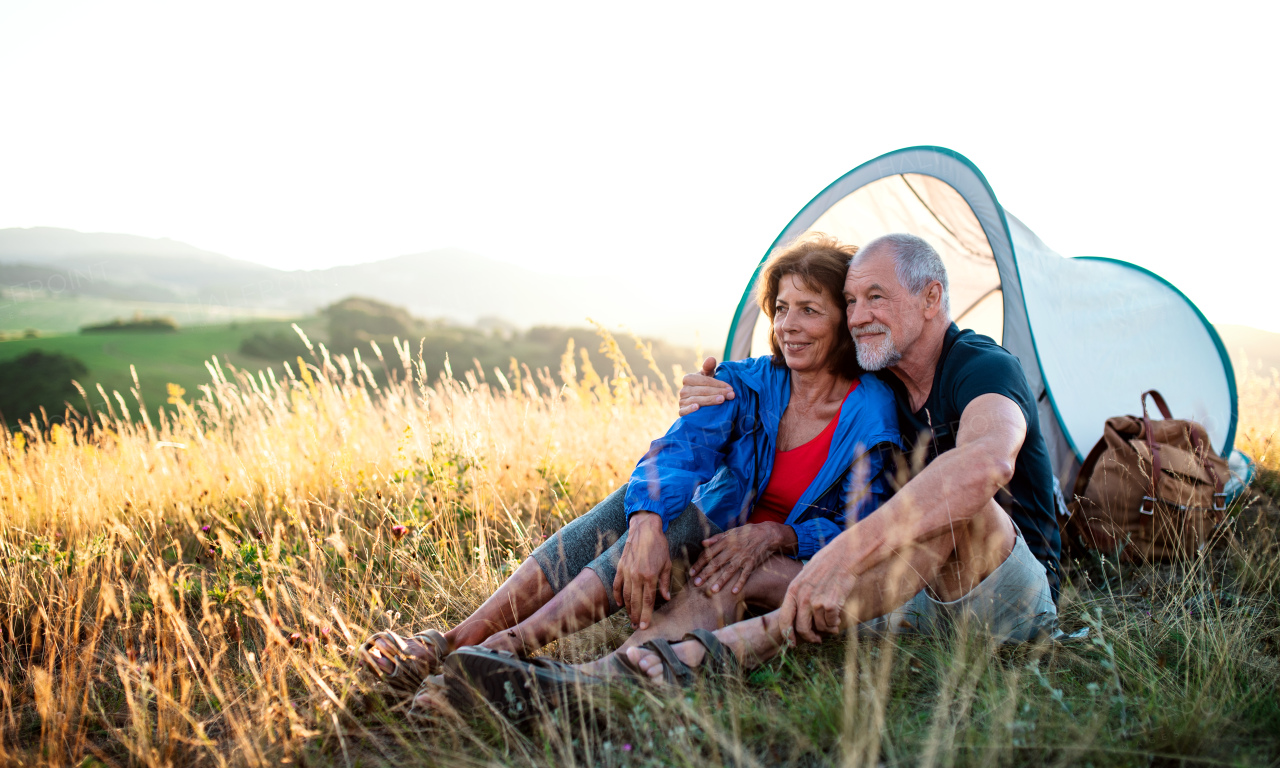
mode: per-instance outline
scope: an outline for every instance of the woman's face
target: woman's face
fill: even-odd
[[[789,368],[798,372],[827,370],[831,364],[829,358],[838,340],[837,333],[847,333],[845,312],[841,306],[823,292],[811,290],[794,275],[784,275],[780,280],[773,321],[774,333]]]

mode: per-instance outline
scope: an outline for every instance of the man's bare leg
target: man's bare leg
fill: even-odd
[[[882,616],[901,606],[927,585],[939,600],[949,601],[960,598],[984,579],[1007,558],[1015,542],[1015,534],[1008,516],[992,501],[991,508],[972,519],[968,525],[918,544],[911,552],[885,562],[863,574],[855,585],[845,619],[847,625],[854,625]],[[716,631],[716,636],[735,656],[744,668],[751,668],[772,658],[788,643],[787,627],[779,626],[778,611],[728,626]],[[628,661],[652,678],[661,679],[663,673],[661,657],[644,649],[633,647],[626,650]],[[676,656],[691,667],[701,663],[706,649],[698,642],[683,642],[673,646]]]

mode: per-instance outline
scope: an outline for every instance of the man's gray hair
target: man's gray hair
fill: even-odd
[[[941,283],[942,290],[941,311],[950,318],[949,281],[945,265],[936,250],[925,240],[915,235],[904,233],[892,233],[874,239],[859,250],[859,256],[881,249],[887,249],[894,256],[897,279],[913,295],[918,296],[935,280]]]

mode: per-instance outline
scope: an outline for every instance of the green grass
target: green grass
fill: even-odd
[[[256,332],[292,331],[288,321],[259,320],[224,325],[192,326],[167,334],[124,332],[61,335],[0,341],[0,361],[14,359],[33,349],[70,355],[85,363],[90,372],[81,383],[89,394],[91,403],[97,410],[103,405],[94,385],[100,383],[110,397],[113,390],[120,391],[131,409],[136,411],[136,402],[128,391],[134,386],[129,365],[136,366],[143,399],[152,416],[158,407],[167,405],[167,383],[175,383],[193,393],[210,378],[204,362],[215,355],[221,363],[254,370],[274,367],[277,377],[284,372],[281,363],[246,357],[238,351],[241,340]],[[73,406],[83,412],[84,402],[72,402]]]
[[[198,387],[211,379],[205,363],[215,356],[220,363],[255,372],[272,368],[277,377],[284,376],[284,360],[293,368],[299,354],[310,364],[318,360],[304,350],[291,326],[293,321],[256,319],[216,325],[180,326],[176,333],[117,331],[48,335],[0,340],[0,362],[16,358],[31,350],[65,353],[82,361],[90,371],[79,383],[86,388],[92,408],[103,411],[105,405],[95,385],[100,383],[117,410],[113,389],[124,397],[134,419],[138,418],[137,404],[129,390],[134,387],[129,365],[135,366],[147,410],[154,418],[157,407],[167,407],[167,384],[175,383],[194,396]],[[495,367],[512,379],[510,364],[515,359],[531,368],[557,370],[570,339],[576,342],[575,363],[581,364],[580,355],[595,351],[595,330],[542,327],[505,336],[470,327],[441,324],[426,324],[408,336],[411,352],[421,357],[428,380],[435,381],[443,372],[448,358],[460,377],[478,362],[486,377],[493,377]],[[242,340],[257,335],[283,338],[299,348],[267,358],[247,355],[239,350]],[[692,351],[653,341],[653,353],[660,370],[670,377],[673,363],[691,367],[697,364]],[[313,342],[325,343],[330,337],[329,320],[322,316],[309,316],[296,321]],[[617,350],[639,375],[653,378],[653,372],[632,343],[625,343]],[[384,372],[367,341],[360,343],[362,358],[381,382]],[[390,337],[382,337],[380,345],[392,368],[400,367]],[[83,413],[85,403],[78,398],[70,404]],[[597,365],[610,365],[598,353],[594,358]],[[351,356],[351,348],[330,350]],[[607,375],[611,370],[602,366],[601,373]]]

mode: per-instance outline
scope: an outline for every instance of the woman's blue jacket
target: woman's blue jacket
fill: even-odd
[[[775,457],[780,420],[791,396],[790,369],[773,365],[769,355],[720,364],[715,377],[732,385],[736,397],[720,405],[702,408],[677,420],[664,436],[654,441],[634,470],[626,494],[627,515],[644,510],[661,515],[664,529],[694,501],[707,517],[725,530],[746,523],[755,502],[769,483]],[[885,455],[887,446],[900,446],[895,400],[889,388],[874,375],[864,373],[856,390],[844,401],[826,462],[786,519],[798,539],[797,559],[809,558],[843,531],[851,511],[855,522],[871,513],[893,493],[888,479],[893,468]]]

